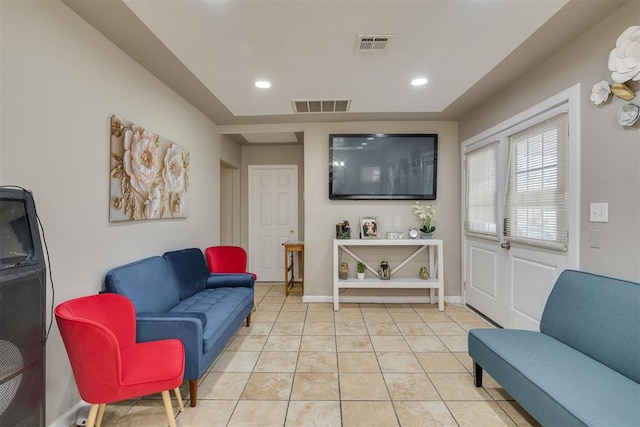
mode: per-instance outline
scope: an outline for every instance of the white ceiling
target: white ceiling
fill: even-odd
[[[377,120],[455,120],[490,94],[517,78],[624,2],[620,0],[189,0],[93,0],[61,0],[117,45],[220,125],[295,123],[312,121]],[[349,113],[294,114],[291,99],[333,99],[351,98]],[[356,37],[362,34],[393,35],[383,52],[356,52]],[[264,133],[244,134],[244,142],[287,142],[296,140],[295,136]],[[414,77],[428,77],[426,86],[414,87],[408,83]],[[253,83],[259,79],[269,80],[273,86],[269,89],[257,89]]]
[[[440,112],[466,91],[527,38],[564,5],[569,0],[519,1],[458,0],[452,1],[241,1],[168,1],[124,0],[136,15],[235,116],[293,114],[291,99],[320,99],[347,98],[352,100],[350,111],[358,113],[385,112]],[[394,35],[383,52],[355,53],[357,34]],[[430,83],[420,88],[410,86],[410,79],[425,75]],[[254,82],[260,79],[271,81],[272,87],[267,90],[256,89]]]

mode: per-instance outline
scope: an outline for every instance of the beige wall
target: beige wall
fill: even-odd
[[[234,141],[230,136],[226,135],[220,135],[220,145],[221,143],[220,156],[221,160],[228,164],[231,167],[240,168],[242,163],[242,150],[240,144]]]
[[[618,37],[629,26],[638,24],[640,13],[640,2],[634,0],[629,2],[525,75],[460,120],[460,141],[464,140],[577,83],[581,84],[581,140],[580,265],[583,270],[636,281],[640,281],[640,121],[631,128],[623,128],[617,124],[616,111],[627,102],[613,96],[606,105],[596,106],[589,99],[593,85],[602,80],[612,81],[607,66],[608,56]],[[589,223],[589,204],[594,202],[609,202],[609,223]],[[590,248],[590,231],[599,232],[601,237],[600,249]],[[640,86],[636,81],[632,86],[638,91]]]
[[[409,227],[419,225],[411,210],[412,201],[336,201],[328,199],[328,155],[329,133],[435,133],[439,135],[438,148],[437,200],[433,202],[436,212],[437,230],[434,237],[444,239],[445,269],[445,296],[461,296],[460,219],[460,191],[459,150],[457,126],[456,122],[360,122],[356,123],[339,123],[309,124],[305,126],[304,140],[305,218],[305,297],[319,297],[332,296],[333,243],[336,222],[346,219],[353,225],[358,223],[359,216],[378,216],[382,237],[388,231],[406,231]]]
[[[240,237],[241,219],[240,208],[241,194],[240,186],[241,182],[240,175],[240,170],[242,163],[242,151],[240,145],[227,135],[220,135],[221,146],[220,179],[220,245],[241,245]]]
[[[251,165],[297,165],[298,169],[298,239],[304,239],[305,206],[304,195],[304,187],[305,183],[304,168],[305,170],[303,153],[304,149],[302,145],[243,145],[242,150],[241,193],[242,197],[241,204],[242,219],[241,238],[242,246],[247,249],[249,244],[248,227],[248,167]]]
[[[239,237],[240,223],[239,203],[240,199],[239,180],[239,169],[231,166],[223,161],[220,161],[220,245],[240,245]]]
[[[33,191],[48,242],[55,289],[55,304],[76,297],[96,293],[100,290],[105,272],[112,267],[141,258],[188,246],[202,247],[218,241],[219,201],[219,136],[214,124],[137,64],[61,3],[56,1],[36,2],[2,2],[0,6],[1,24],[1,133],[0,183],[21,185]],[[109,184],[109,121],[112,113],[145,127],[191,150],[189,215],[187,219],[113,223],[108,222]],[[48,425],[80,401],[61,339],[54,323],[47,345],[46,417]]]

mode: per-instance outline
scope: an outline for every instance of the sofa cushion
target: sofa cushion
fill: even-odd
[[[200,320],[203,328],[206,326],[208,319],[204,313],[196,312],[182,312],[170,311],[172,312],[152,313],[147,313],[145,312],[136,314],[138,319],[143,318],[194,318]]]
[[[640,383],[640,334],[637,329],[640,324],[640,284],[582,272],[567,270],[560,275],[549,297],[541,320],[540,329],[543,333],[555,338],[592,358],[601,362],[635,381]]]
[[[166,261],[161,257],[155,256],[124,265],[110,270],[105,276],[105,287],[108,292],[117,293],[125,296],[133,302],[136,313],[147,312],[166,312],[179,303],[178,288],[169,272]]]
[[[175,312],[196,312],[203,313],[207,318],[207,323],[203,330],[203,351],[208,352],[231,325],[237,313],[241,311],[245,306],[253,304],[253,289],[244,287],[205,289],[182,301],[170,311]]]
[[[254,285],[255,281],[254,276],[250,273],[211,273],[207,279],[206,284],[208,288],[225,287],[250,287]]]
[[[191,248],[175,251],[166,252],[163,257],[167,262],[169,270],[179,285],[179,299],[183,300],[205,289],[209,272],[203,255],[200,249],[196,248]]]
[[[528,411],[543,425],[598,425],[625,426],[640,420],[640,385],[612,369],[551,337],[532,331],[495,329],[472,329],[469,334],[469,355],[497,381]]]

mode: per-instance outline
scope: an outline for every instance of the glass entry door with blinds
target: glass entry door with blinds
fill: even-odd
[[[463,146],[464,218],[464,238],[465,302],[502,326],[537,330],[546,301],[558,275],[568,267],[569,183],[569,111],[566,103],[529,118],[488,138]]]

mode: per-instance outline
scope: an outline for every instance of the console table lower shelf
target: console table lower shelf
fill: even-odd
[[[444,311],[444,273],[442,240],[438,239],[412,240],[405,239],[353,240],[334,239],[334,251],[333,296],[334,310],[339,311],[339,297],[340,289],[351,288],[384,289],[429,289],[431,304],[435,303],[435,291],[438,290],[438,311]],[[340,255],[343,250],[357,261],[363,262],[368,270],[375,274],[375,269],[366,264],[355,252],[358,246],[390,247],[397,246],[413,247],[417,249],[391,271],[392,277],[388,280],[381,280],[377,278],[366,278],[362,280],[352,278],[339,280],[338,270]],[[393,277],[394,273],[403,268],[407,263],[418,255],[428,253],[429,271],[433,274],[431,278],[426,280],[414,278]]]

